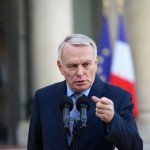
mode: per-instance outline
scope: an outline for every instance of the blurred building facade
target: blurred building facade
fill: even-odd
[[[26,146],[30,114],[30,110],[35,90],[64,79],[60,74],[56,64],[57,58],[57,51],[59,43],[63,40],[65,36],[74,33],[80,33],[88,35],[98,43],[100,36],[102,21],[102,0],[42,0],[33,1],[29,0],[0,0],[0,145],[12,145],[17,144]],[[128,38],[129,43],[131,47],[135,69],[136,77],[136,84],[138,96],[139,116],[137,119],[137,124],[142,138],[144,142],[144,150],[147,150],[150,143],[150,102],[149,98],[150,94],[150,58],[149,60],[150,52],[150,8],[149,10],[150,0],[124,0],[125,14]],[[117,28],[117,14],[116,7],[117,0],[110,0],[109,18],[110,20],[111,38],[113,42],[116,38]]]

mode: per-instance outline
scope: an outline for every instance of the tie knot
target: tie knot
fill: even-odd
[[[83,93],[75,92],[74,95],[76,101],[79,97],[83,96]]]

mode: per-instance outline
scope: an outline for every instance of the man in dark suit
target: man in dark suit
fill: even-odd
[[[95,42],[87,36],[79,34],[74,34],[74,35],[66,37],[64,41],[60,45],[58,51],[58,59],[57,64],[61,74],[65,77],[65,81],[60,82],[43,88],[37,91],[35,95],[32,111],[31,119],[30,124],[28,142],[28,150],[73,150],[73,146],[72,137],[70,138],[66,133],[64,127],[63,119],[63,115],[60,109],[60,101],[64,95],[72,97],[73,93],[76,92],[81,93],[87,96],[90,100],[90,108],[87,114],[87,127],[81,132],[79,132],[80,128],[77,122],[77,150],[112,150],[116,147],[120,150],[143,150],[143,143],[138,132],[138,131],[133,113],[133,105],[131,95],[127,92],[120,88],[103,82],[96,76],[97,66],[98,61],[97,58],[97,48]],[[75,114],[78,116],[79,114],[76,110]],[[70,113],[71,115],[74,108]]]

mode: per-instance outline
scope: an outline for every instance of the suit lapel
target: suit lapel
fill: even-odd
[[[65,144],[63,145],[68,145],[67,136],[67,135],[64,129],[63,116],[63,114],[60,109],[60,102],[63,96],[66,95],[66,82],[64,81],[59,85],[58,89],[54,89],[53,92],[55,98],[56,99],[52,101],[52,104],[54,109],[53,109],[56,116],[58,129],[60,129],[61,133],[61,134],[59,135],[63,137],[59,139],[65,139],[64,142],[65,140]]]
[[[91,97],[94,96],[98,97],[99,98],[103,97],[106,92],[106,90],[104,86],[104,83],[96,76],[95,80],[92,87],[91,88],[90,92],[88,96],[90,100],[90,108],[87,114],[88,121],[94,114],[95,116],[95,110],[96,104],[92,101]]]

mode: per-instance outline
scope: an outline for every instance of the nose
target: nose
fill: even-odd
[[[77,70],[77,74],[76,72],[77,76],[82,76],[84,72],[84,68],[82,66],[78,66]]]

